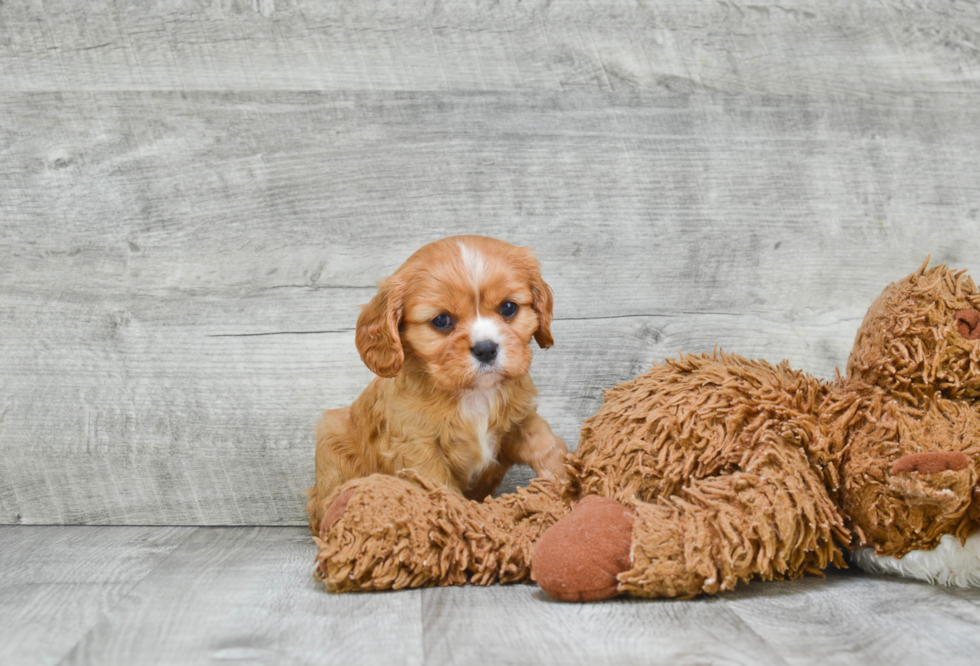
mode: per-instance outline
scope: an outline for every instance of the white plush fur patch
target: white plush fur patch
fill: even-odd
[[[952,535],[944,535],[936,549],[929,551],[913,551],[901,558],[875,555],[873,548],[867,547],[859,549],[853,553],[854,562],[863,570],[873,573],[882,573],[919,579],[934,584],[964,587],[980,587],[980,531],[972,533],[964,545]]]

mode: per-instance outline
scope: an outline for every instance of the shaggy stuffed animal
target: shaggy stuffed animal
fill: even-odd
[[[965,273],[923,266],[915,274],[888,286],[869,310],[859,330],[845,376],[828,383],[791,368],[727,354],[682,356],[606,392],[602,408],[585,422],[577,450],[568,456],[568,482],[538,480],[510,495],[475,503],[406,471],[397,476],[374,476],[350,482],[335,490],[315,541],[319,546],[317,575],[331,591],[372,590],[438,585],[503,583],[533,578],[548,594],[563,600],[596,600],[624,593],[646,597],[686,597],[732,589],[739,580],[791,578],[844,564],[843,549],[858,551],[858,561],[870,568],[900,571],[943,582],[968,582],[980,569],[976,555],[963,558],[966,539],[978,525],[980,498],[975,498],[980,460],[980,293]],[[912,568],[900,564],[920,555],[933,558]]]

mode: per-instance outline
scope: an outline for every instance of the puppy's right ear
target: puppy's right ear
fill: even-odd
[[[398,330],[402,315],[403,305],[403,290],[389,279],[379,284],[379,291],[371,301],[363,307],[358,319],[355,340],[358,351],[362,360],[369,369],[380,377],[395,377],[404,363],[404,354]]]

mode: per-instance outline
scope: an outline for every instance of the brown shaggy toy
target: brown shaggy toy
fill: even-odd
[[[828,383],[791,368],[723,353],[670,359],[633,380],[606,391],[604,405],[584,424],[578,449],[567,457],[568,481],[538,480],[515,493],[478,504],[407,472],[398,477],[374,476],[353,481],[336,490],[320,535],[317,576],[336,591],[533,580],[558,599],[588,601],[625,593],[646,597],[686,597],[732,589],[740,580],[790,578],[844,564],[843,550],[869,546],[881,555],[902,556],[914,550],[932,550],[947,533],[963,541],[977,526],[980,502],[974,499],[980,471],[980,294],[965,273],[923,266],[917,273],[889,286],[871,307],[857,335],[845,377]]]

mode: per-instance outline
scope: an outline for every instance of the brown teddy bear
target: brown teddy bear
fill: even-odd
[[[732,589],[739,580],[789,578],[844,564],[842,549],[860,549],[867,564],[935,549],[941,540],[955,551],[978,525],[980,498],[975,498],[980,459],[980,293],[966,274],[924,264],[915,274],[888,286],[869,310],[857,334],[845,377],[826,382],[790,368],[722,353],[671,359],[633,380],[606,391],[603,407],[585,422],[577,450],[568,456],[569,481],[538,480],[512,494],[475,503],[406,471],[396,476],[373,476],[349,482],[335,490],[315,541],[319,546],[317,576],[335,592],[534,579],[548,594],[563,600],[596,600],[624,593],[647,597],[686,597]],[[956,566],[978,566],[975,556],[964,565],[953,556],[933,562],[923,577],[944,580],[956,578]]]

